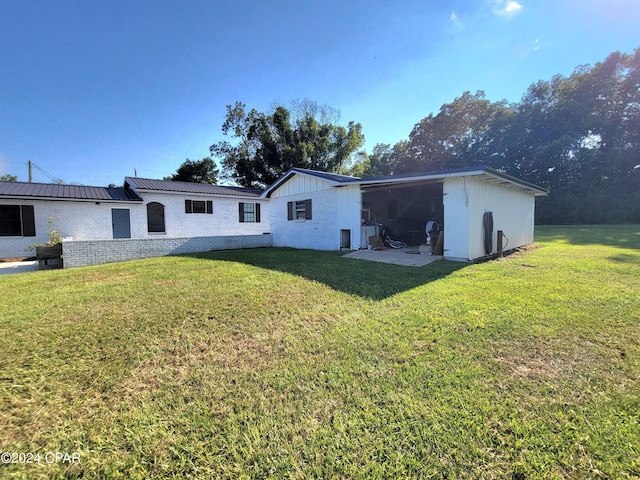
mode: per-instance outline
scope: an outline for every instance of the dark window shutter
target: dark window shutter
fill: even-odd
[[[185,213],[192,213],[193,209],[192,208],[192,201],[190,200],[185,200]]]
[[[239,204],[239,222],[241,222],[241,223],[245,221],[244,218],[244,204],[245,203],[241,202]]]
[[[255,221],[256,223],[260,223],[261,219],[260,218],[260,205],[261,204],[257,203],[255,205]]]
[[[212,201],[206,201],[206,213],[208,214],[212,214],[213,212],[213,210]]]
[[[288,202],[287,205],[287,219],[289,220],[293,220],[294,202]]]
[[[22,214],[22,218],[23,236],[27,237],[31,237],[36,236],[35,224],[34,211],[34,207],[30,205],[21,205]]]
[[[307,220],[311,220],[312,218],[312,203],[311,199],[307,199],[306,201],[305,199],[305,219]]]

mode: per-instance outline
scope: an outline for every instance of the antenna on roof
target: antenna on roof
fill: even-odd
[[[134,168],[134,177],[137,177],[137,170],[138,169]]]

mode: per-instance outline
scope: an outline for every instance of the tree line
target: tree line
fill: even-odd
[[[578,66],[568,78],[560,75],[533,83],[517,103],[487,100],[483,91],[465,93],[418,122],[407,138],[394,144],[376,144],[370,153],[361,149],[364,141],[361,124],[350,121],[346,127],[338,125],[339,111],[309,100],[296,101],[289,108],[277,104],[270,114],[249,110],[240,102],[227,106],[227,115],[221,131],[231,139],[212,144],[210,154],[221,162],[223,177],[242,186],[264,189],[292,166],[365,177],[389,175],[485,165],[526,181],[548,188],[551,194],[537,201],[536,222],[550,224],[640,222],[640,48],[632,54],[614,53],[598,64]]]
[[[351,121],[345,126],[339,125],[340,115],[337,110],[310,100],[295,101],[288,107],[276,103],[268,114],[248,109],[241,101],[228,106],[222,132],[228,139],[210,145],[210,156],[196,161],[187,159],[168,180],[217,183],[219,177],[245,187],[266,188],[290,168],[295,167],[367,177],[485,165],[526,181],[548,188],[551,194],[537,200],[536,223],[556,224],[640,222],[640,48],[631,54],[612,53],[602,62],[577,67],[568,78],[560,75],[533,83],[517,103],[488,100],[482,91],[464,93],[417,123],[406,139],[393,144],[376,144],[370,153],[361,149],[365,140],[361,124]],[[1,180],[15,181],[15,177],[4,175]]]
[[[518,103],[490,102],[481,90],[473,94],[469,92],[442,106],[437,114],[430,114],[415,125],[408,138],[393,145],[378,144],[350,169],[351,173],[360,176],[384,175],[455,168],[483,164],[550,190],[548,197],[537,199],[536,222],[550,224],[640,222],[640,48],[632,54],[611,53],[602,63],[577,67],[569,77],[557,75],[547,81],[539,81],[531,85]]]

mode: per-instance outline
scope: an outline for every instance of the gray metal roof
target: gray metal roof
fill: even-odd
[[[507,183],[518,186],[527,190],[532,191],[537,195],[546,195],[548,190],[539,186],[519,179],[483,165],[476,166],[433,171],[402,174],[377,177],[367,177],[363,178],[316,171],[297,168],[292,168],[265,190],[263,195],[268,197],[295,174],[300,173],[325,179],[336,183],[336,186],[351,184],[367,185],[380,184],[387,184],[403,182],[413,182],[423,180],[437,180],[452,176],[481,175],[496,179],[500,179],[503,183]]]
[[[143,201],[135,192],[121,188],[114,188],[74,185],[18,182],[12,182],[0,181],[0,197],[11,198],[39,198],[58,199],[81,200],[110,201]]]
[[[134,177],[126,177],[124,181],[136,190],[148,190],[164,192],[175,192],[220,195],[243,196],[249,196],[258,197],[263,191],[248,188],[186,182],[149,179]]]
[[[362,179],[359,177],[337,174],[328,172],[324,172],[313,170],[294,167],[289,170],[289,172],[298,172],[303,173],[339,183],[347,183],[357,181]]]

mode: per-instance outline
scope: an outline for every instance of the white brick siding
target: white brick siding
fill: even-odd
[[[361,198],[359,186],[346,186],[338,188],[332,187],[321,179],[310,178],[303,175],[298,175],[273,192],[270,205],[273,240],[273,246],[282,247],[304,248],[322,250],[340,250],[340,230],[345,229],[351,231],[351,247],[356,249],[359,244],[360,234],[360,220]],[[288,220],[287,213],[287,203],[293,201],[302,201],[310,198],[312,202],[312,220]]]
[[[49,217],[53,217],[52,229],[59,231],[62,237],[71,237],[75,240],[104,240],[113,238],[111,208],[130,209],[131,238],[172,238],[247,235],[260,235],[270,232],[269,202],[267,200],[230,198],[192,194],[173,194],[147,193],[143,195],[144,202],[108,202],[56,200],[0,199],[0,205],[33,205],[34,210],[36,237],[0,237],[0,258],[13,257],[22,257],[34,255],[35,251],[28,251],[29,246],[36,243],[46,243]],[[147,204],[154,201],[163,204],[165,208],[165,234],[149,233],[147,226]],[[261,223],[240,222],[238,209],[240,202],[261,203]],[[185,214],[185,199],[200,200],[211,200],[213,204],[213,214]]]
[[[115,203],[60,200],[62,201],[46,200],[9,199],[0,199],[0,205],[33,205],[36,233],[36,237],[0,237],[0,258],[7,257],[22,257],[35,255],[35,251],[27,251],[30,245],[37,243],[46,243],[48,239],[47,233],[49,217],[53,217],[52,229],[56,230],[64,237],[86,240],[112,238],[112,229],[111,208],[128,208],[131,212],[132,234],[134,222],[142,217],[144,221],[144,227],[146,233],[146,212],[141,204],[127,203],[123,202]]]
[[[270,233],[269,202],[255,198],[231,198],[216,196],[194,194],[144,193],[140,193],[144,200],[143,219],[135,227],[140,230],[134,233],[132,227],[132,238],[145,238],[163,236],[159,233],[147,233],[146,205],[151,202],[161,203],[165,208],[165,237],[172,237],[250,235]],[[239,222],[239,202],[250,203],[261,203],[261,222]],[[213,213],[185,213],[185,199],[194,200],[211,200],[213,204]]]

